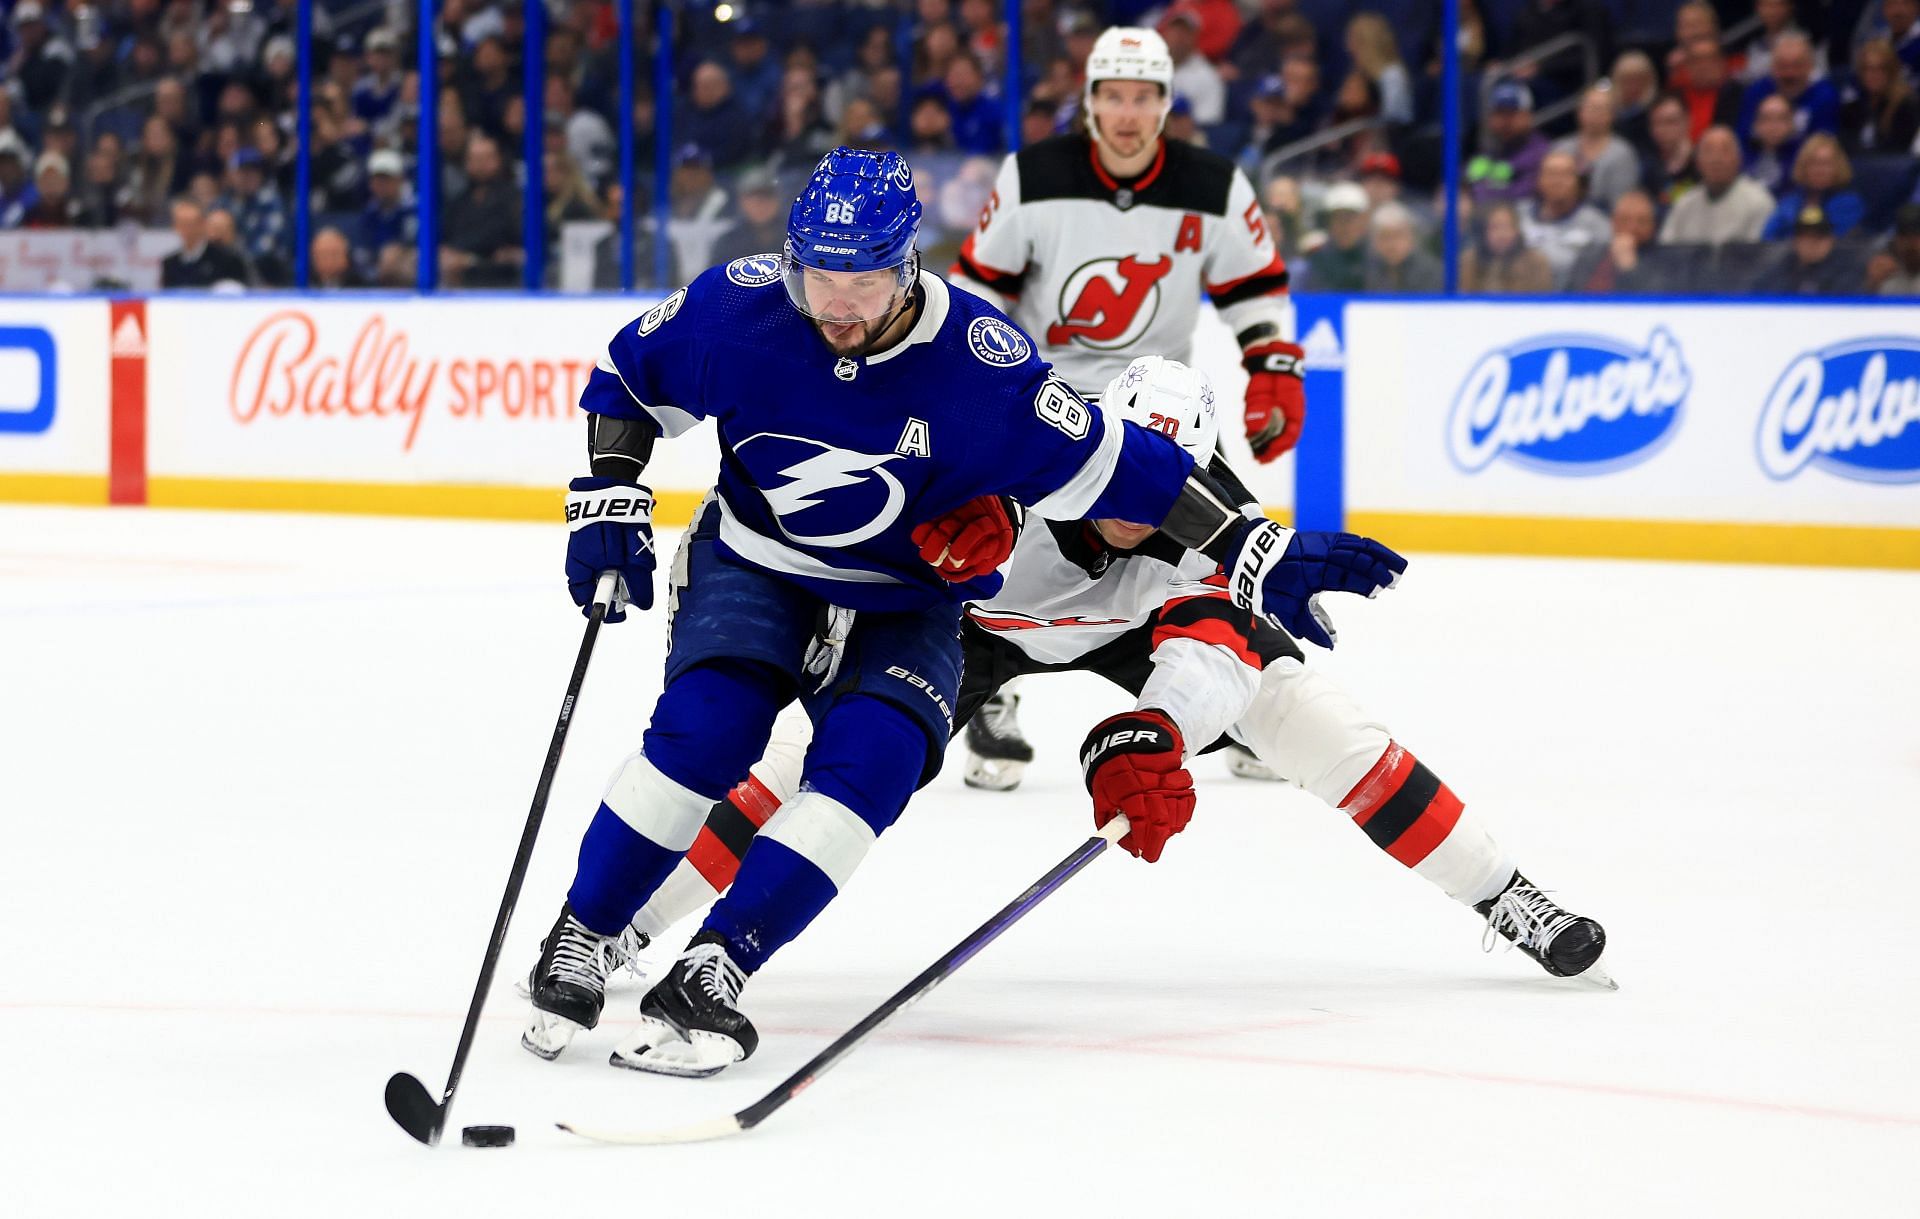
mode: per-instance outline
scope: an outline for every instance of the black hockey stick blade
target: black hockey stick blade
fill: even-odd
[[[417,1078],[406,1072],[399,1072],[390,1077],[385,1090],[385,1102],[388,1113],[400,1127],[422,1144],[430,1146],[437,1145],[444,1126],[446,1111],[429,1093],[426,1088]]]
[[[1126,816],[1116,816],[1015,900],[759,1100],[730,1116],[670,1129],[645,1132],[621,1132],[572,1123],[555,1123],[560,1130],[594,1142],[618,1145],[661,1145],[689,1143],[723,1138],[755,1128],[828,1071],[872,1033],[927,994],[1104,851],[1106,847],[1124,837],[1130,828]]]

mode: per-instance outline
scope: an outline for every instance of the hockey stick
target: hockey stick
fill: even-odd
[[[718,1139],[753,1129],[818,1079],[868,1037],[936,987],[1128,831],[1128,819],[1123,815],[1117,816],[1030,887],[1026,891],[762,1098],[732,1115],[667,1130],[636,1133],[615,1132],[568,1123],[556,1123],[561,1130],[595,1142],[630,1145],[676,1144]]]
[[[600,626],[612,605],[618,578],[618,572],[609,569],[600,576],[582,640],[493,929],[442,1097],[436,1102],[418,1079],[405,1071],[392,1075],[385,1088],[385,1105],[391,1117],[410,1135],[427,1146],[437,1145],[446,1124],[449,1109],[463,1071],[530,860]]]

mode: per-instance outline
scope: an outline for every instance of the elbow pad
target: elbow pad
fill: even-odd
[[[590,469],[593,476],[638,484],[658,433],[651,421],[644,419],[625,419],[590,413],[588,417],[588,441]]]

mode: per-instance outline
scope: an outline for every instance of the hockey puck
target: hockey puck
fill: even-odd
[[[469,1147],[484,1148],[506,1147],[514,1144],[515,1128],[511,1126],[495,1125],[476,1125],[464,1127],[462,1131],[462,1144]]]

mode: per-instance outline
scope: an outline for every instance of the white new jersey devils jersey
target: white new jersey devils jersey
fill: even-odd
[[[1137,355],[1158,354],[1189,363],[1202,292],[1211,297],[1236,335],[1262,320],[1286,327],[1287,270],[1271,239],[1250,181],[1229,159],[1185,142],[1163,140],[1157,158],[1143,175],[1130,182],[1116,181],[1099,163],[1091,140],[1082,134],[1044,139],[1006,159],[974,231],[965,239],[952,275],[964,284],[983,286],[1006,301],[1008,315],[1032,336],[1058,373],[1081,393],[1096,394]]]

